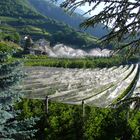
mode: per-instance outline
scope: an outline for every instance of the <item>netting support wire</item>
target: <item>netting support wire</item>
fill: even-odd
[[[45,113],[48,114],[49,110],[49,106],[48,108],[49,102],[49,98],[50,97],[46,96],[45,101]]]
[[[85,116],[85,107],[84,100],[82,100],[82,107],[83,115],[83,119]]]

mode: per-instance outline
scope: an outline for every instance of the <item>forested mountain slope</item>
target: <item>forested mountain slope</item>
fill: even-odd
[[[48,0],[29,0],[29,1],[36,9],[37,10],[44,15],[48,16],[49,17],[65,23],[78,30],[78,31],[82,30],[79,28],[79,24],[85,20],[85,17],[84,17],[77,13],[73,13],[71,16],[70,13],[63,11],[65,10],[61,8],[56,5]],[[105,29],[103,24],[99,24],[94,28],[91,27],[83,31],[86,32],[92,35],[97,37],[101,37],[108,33],[108,29]]]
[[[33,18],[37,18],[42,15],[40,14],[32,7],[28,1],[29,0],[0,0],[0,15],[3,16],[8,16],[21,17],[30,18],[28,17]]]
[[[3,32],[17,32],[24,37],[26,35],[31,35],[34,40],[41,39],[39,38],[44,38],[51,42],[52,45],[58,43],[62,43],[78,48],[88,49],[92,48],[99,47],[97,38],[86,33],[79,31],[76,30],[62,22],[53,19],[44,15],[43,15],[38,11],[35,8],[28,0],[1,0],[0,3],[0,30]],[[33,1],[37,3],[38,0]]]

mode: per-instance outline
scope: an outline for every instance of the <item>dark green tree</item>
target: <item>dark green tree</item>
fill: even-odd
[[[90,107],[90,111],[88,112],[87,119],[85,123],[84,133],[85,139],[92,140],[131,140],[132,138],[133,133],[133,129],[132,128],[128,122],[126,117],[127,111],[127,110],[119,108],[117,109],[105,109]]]

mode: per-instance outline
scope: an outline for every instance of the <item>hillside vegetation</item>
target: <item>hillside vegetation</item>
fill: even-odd
[[[63,22],[69,25],[74,28],[78,31],[83,31],[97,37],[101,37],[108,33],[109,30],[103,27],[106,27],[102,24],[98,24],[95,28],[92,27],[85,30],[80,29],[79,25],[83,22],[86,18],[82,16],[77,13],[70,14],[70,12],[67,12],[63,9],[59,7],[50,1],[48,0],[29,0],[29,1],[38,11],[44,15],[48,16],[48,17],[52,18],[61,22]]]
[[[42,15],[26,0],[21,1],[19,0],[1,0],[0,5],[0,22],[1,20],[0,28],[2,32],[13,32],[13,31],[17,32],[21,35],[26,35],[28,34],[32,36],[34,40],[40,39],[41,38],[45,38],[51,42],[53,44],[57,43],[58,42],[66,44],[69,44],[78,47],[99,47],[99,45],[97,45],[98,39],[85,33],[79,32],[76,31],[64,23],[58,21]]]
[[[138,140],[140,139],[139,130],[139,121],[140,113],[138,110],[138,112],[133,110],[129,112],[129,118],[126,117],[126,114],[128,114],[128,110],[127,107],[115,109],[103,108],[98,108],[86,106],[85,109],[85,115],[83,119],[83,113],[82,106],[80,105],[68,105],[60,103],[49,102],[49,113],[46,115],[44,111],[45,110],[45,106],[43,102],[43,101],[38,100],[24,99],[23,101],[19,103],[16,107],[18,110],[19,108],[22,110],[22,114],[20,115],[20,119],[22,119],[32,117],[39,116],[42,118],[38,122],[36,126],[38,130],[34,138],[35,139],[40,140],[44,139],[51,140],[63,140],[94,140],[92,139],[99,140],[120,140],[124,137],[124,140]]]
[[[41,16],[41,14],[37,13],[35,9],[32,7],[30,5],[28,1],[29,0],[1,0],[0,3],[0,15],[14,17],[22,17],[26,18],[26,17],[30,18],[28,17],[33,18],[37,18]]]

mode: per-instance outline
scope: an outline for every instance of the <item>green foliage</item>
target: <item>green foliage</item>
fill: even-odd
[[[91,36],[87,34],[81,32],[77,32],[74,30],[72,30],[67,27],[64,28],[60,30],[62,31],[58,31],[53,34],[52,35],[50,39],[51,43],[54,44],[59,43],[57,42],[61,43],[68,44],[72,45],[77,46],[80,48],[84,48],[86,46],[88,48],[92,47],[91,46],[95,48],[95,47],[99,47],[98,42],[99,42],[98,39]]]
[[[129,116],[131,116],[131,117],[128,122],[129,122],[130,125],[133,131],[132,138],[132,139],[137,140],[139,140],[140,138],[140,111],[136,110],[132,110],[131,112],[130,110]]]
[[[61,139],[66,140],[74,140],[81,139],[82,137],[82,126],[81,107],[79,106],[72,106],[74,105],[69,106],[61,103],[49,103],[49,114],[47,115],[46,116],[45,111],[44,102],[40,101],[41,100],[24,99],[22,102],[16,105],[17,108],[22,110],[21,118],[27,118],[31,116],[40,116],[41,118],[41,119],[36,126],[38,128],[38,132],[36,134],[35,139],[54,140],[56,139],[61,140]]]
[[[18,44],[20,43],[21,37],[14,27],[10,26],[6,24],[5,26],[5,24],[1,24],[0,27],[0,40],[10,41]]]
[[[125,61],[123,57],[119,56],[110,57],[106,58],[102,57],[88,58],[75,58],[71,59],[67,58],[49,58],[48,56],[38,55],[40,56],[32,55],[26,55],[24,61],[25,61],[25,65],[28,66],[41,66],[56,67],[73,68],[92,68],[101,67],[99,68],[107,67],[111,67],[116,65],[120,65],[125,63]]]
[[[82,106],[68,105],[60,103],[56,103],[51,101],[49,101],[49,113],[45,115],[45,110],[44,101],[31,99],[24,99],[21,103],[17,104],[17,108],[22,110],[22,114],[21,114],[20,118],[27,118],[33,116],[39,116],[42,118],[38,122],[36,126],[37,129],[38,127],[38,131],[36,134],[35,139],[54,140],[56,139],[61,140],[84,140],[82,139],[89,140],[123,140],[121,139],[128,140],[139,140],[139,136],[140,132],[139,125],[140,112],[137,110],[128,110],[130,109],[124,107],[113,109],[109,108],[107,109],[85,106],[85,115],[83,119],[82,112]]]
[[[15,33],[11,34],[5,34],[3,38],[3,40],[11,41],[17,43],[21,42],[20,41],[20,35],[18,33]]]
[[[27,118],[25,119],[32,117],[36,117],[36,116],[38,117],[44,115],[44,106],[43,102],[42,102],[38,100],[34,100],[23,98],[21,102],[17,102],[15,105],[15,109],[17,110],[22,109],[22,111],[20,115],[17,117],[20,119],[22,119]]]
[[[36,18],[40,16],[31,6],[29,6],[28,0],[21,0],[23,1],[19,0],[1,0],[0,3],[0,15],[7,16],[22,17]]]
[[[74,140],[83,138],[82,137],[82,122],[81,111],[80,107],[73,106],[69,106],[59,103],[53,103],[51,104],[50,105],[50,109],[48,117],[49,122],[48,127],[45,128],[45,139],[57,139],[61,140],[63,138],[64,140],[68,140],[72,139]]]
[[[86,122],[85,123],[85,138],[89,140],[95,139],[96,140],[103,140],[101,139],[110,140],[119,140],[122,138],[127,139],[131,139],[131,134],[132,130],[128,123],[127,124],[127,120],[126,113],[127,115],[127,110],[111,109],[104,109],[94,108],[90,108],[90,112],[88,112],[88,118]]]
[[[14,49],[15,52],[15,45],[11,43],[11,47],[8,43],[6,45],[6,42],[1,42],[0,47],[1,49],[0,56],[0,139],[13,139],[17,140],[19,139],[23,140],[26,139],[26,140],[31,138],[31,137],[34,133],[35,130],[33,129],[32,128],[35,119],[28,119],[20,121],[17,121],[17,116],[19,113],[19,111],[15,111],[13,108],[15,101],[20,101],[21,94],[15,88],[20,81],[23,77],[22,66],[21,62],[11,60],[11,57],[9,57],[10,53],[12,55]]]
[[[0,44],[0,52],[5,53],[14,54],[12,53],[19,51],[17,50],[21,50],[21,47],[16,44],[12,42],[7,42],[1,41]]]

